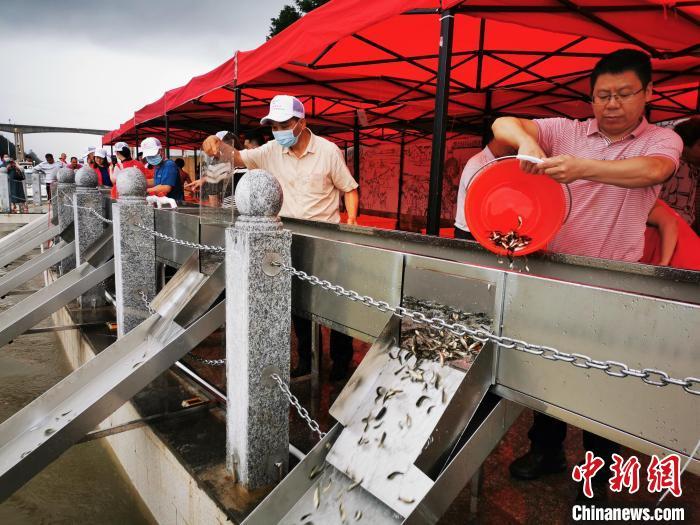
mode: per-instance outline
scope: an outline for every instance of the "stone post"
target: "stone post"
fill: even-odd
[[[57,184],[56,189],[57,195],[55,207],[57,212],[57,219],[62,232],[73,225],[73,210],[72,203],[75,190],[75,175],[74,170],[67,168],[61,168],[57,170]],[[61,261],[59,265],[61,275],[64,275],[75,268],[75,256],[69,256]]]
[[[235,192],[235,200],[240,214],[234,225],[226,230],[226,341],[228,404],[227,419],[227,466],[247,488],[252,489],[277,482],[288,469],[289,441],[289,402],[270,377],[275,372],[288,384],[290,375],[291,276],[269,264],[274,260],[291,264],[291,232],[284,230],[277,216],[282,205],[282,189],[275,177],[262,170],[250,170],[240,181]]]
[[[33,202],[35,206],[40,207],[41,205],[41,172],[37,171],[33,171],[32,176]]]
[[[149,316],[149,312],[141,296],[142,291],[150,302],[156,293],[155,240],[153,236],[135,226],[139,225],[152,230],[154,226],[154,212],[152,206],[146,203],[147,181],[138,168],[127,168],[121,172],[117,180],[118,200],[112,206],[116,290],[118,337],[125,335]]]
[[[8,171],[6,167],[0,167],[0,212],[5,213],[10,213],[11,209],[10,202],[10,186],[8,174]]]
[[[73,212],[75,233],[76,263],[80,266],[85,260],[86,252],[105,231],[107,224],[96,216],[91,210],[100,215],[104,215],[104,207],[102,194],[97,188],[98,184],[97,175],[91,167],[85,166],[77,171],[75,175],[75,192],[73,196]],[[93,308],[106,305],[105,284],[101,283],[80,297],[78,302],[82,308]]]

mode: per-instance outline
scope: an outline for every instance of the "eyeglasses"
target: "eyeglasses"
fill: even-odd
[[[633,92],[612,93],[608,94],[597,94],[593,95],[592,99],[592,103],[596,105],[604,106],[608,104],[613,98],[621,104],[624,104],[630,102],[634,96],[638,94],[644,90],[644,86],[638,90]]]

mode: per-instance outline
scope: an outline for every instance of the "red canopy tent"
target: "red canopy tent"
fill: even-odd
[[[412,130],[412,136],[432,135],[434,143],[430,193],[429,232],[436,233],[439,214],[441,165],[446,131],[478,134],[498,115],[587,117],[589,113],[587,77],[598,57],[622,46],[643,49],[653,57],[655,94],[649,108],[649,119],[658,121],[697,113],[700,72],[700,1],[607,0],[475,0],[385,0],[373,4],[371,10],[360,0],[331,0],[253,51],[241,52],[211,72],[196,78],[136,113],[135,125],[185,130],[194,135],[204,135],[223,128],[241,130],[241,124],[253,127],[264,114],[271,95],[281,92],[297,95],[305,102],[310,121],[337,140],[367,141],[383,135],[384,140],[398,140],[400,135],[391,130]],[[120,139],[119,131],[109,138]]]

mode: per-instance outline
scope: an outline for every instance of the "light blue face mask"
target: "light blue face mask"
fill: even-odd
[[[283,147],[291,148],[298,142],[299,136],[294,136],[294,130],[299,122],[291,129],[287,130],[272,131],[274,139]]]
[[[153,166],[157,166],[158,165],[162,162],[162,158],[161,155],[157,155],[153,156],[146,156],[145,158],[148,164]]]

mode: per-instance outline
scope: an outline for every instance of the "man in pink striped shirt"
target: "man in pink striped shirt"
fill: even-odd
[[[517,149],[519,153],[545,159],[540,165],[521,161],[521,167],[527,172],[544,174],[561,183],[568,184],[572,195],[571,214],[548,247],[549,251],[634,262],[642,258],[646,221],[660,191],[661,185],[677,169],[683,145],[680,137],[672,131],[649,124],[644,117],[645,105],[652,97],[650,58],[638,50],[622,49],[605,56],[596,64],[591,76],[591,99],[594,118],[582,122],[563,118],[529,120],[511,117],[498,118],[493,125],[494,137]],[[563,471],[567,468],[562,445],[566,432],[566,424],[535,412],[535,421],[529,433],[531,448],[528,453],[511,464],[511,474],[518,479],[534,479],[543,474]],[[605,459],[607,465],[618,445],[584,431],[584,447]],[[600,500],[606,496],[606,479],[594,479],[594,493]]]

